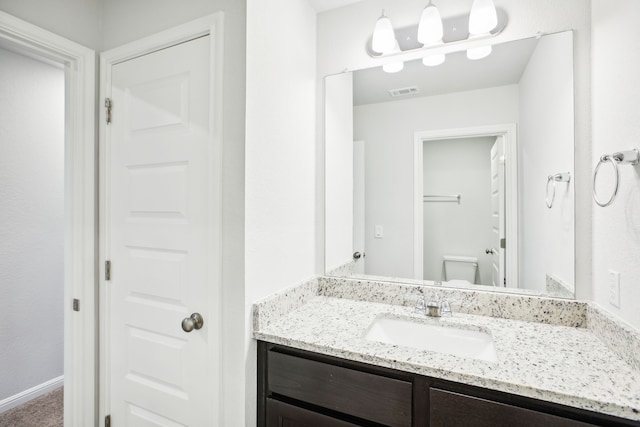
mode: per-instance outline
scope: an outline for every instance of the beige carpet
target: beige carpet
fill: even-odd
[[[63,387],[41,396],[17,407],[0,414],[0,427],[63,427]]]

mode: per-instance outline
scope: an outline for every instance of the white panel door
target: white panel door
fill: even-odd
[[[112,262],[111,279],[108,283],[107,367],[109,386],[108,405],[112,426],[214,426],[218,382],[217,365],[216,296],[218,289],[219,265],[214,244],[218,216],[215,212],[215,179],[211,112],[210,35],[113,65],[111,76],[112,118],[107,154],[106,225],[107,255]],[[204,319],[203,328],[189,332],[182,330],[181,321],[197,311]]]
[[[492,242],[491,253],[492,257],[491,261],[492,267],[492,285],[502,287],[506,286],[505,277],[505,249],[501,247],[500,241],[505,238],[505,183],[504,138],[500,136],[496,140],[491,149],[491,185],[492,227]]]

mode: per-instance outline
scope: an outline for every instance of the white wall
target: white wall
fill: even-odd
[[[637,43],[640,38],[640,28],[637,24],[637,18],[640,14],[640,3],[636,0],[592,0],[593,36],[593,149],[592,168],[601,154],[640,147],[640,109],[637,104],[640,97],[640,85],[637,80],[640,73],[640,50]],[[640,167],[621,166],[620,190],[614,203],[606,208],[600,208],[593,203],[594,217],[593,259],[594,299],[598,304],[621,317],[636,328],[640,328],[640,251]],[[620,272],[620,297],[621,305],[619,309],[609,304],[608,291],[608,269]],[[603,167],[602,173],[603,183],[611,172]],[[601,198],[609,196],[602,193]]]
[[[509,21],[507,27],[496,40],[505,41],[534,36],[539,32],[552,32],[575,29],[575,61],[576,69],[574,86],[576,90],[575,106],[576,122],[576,180],[578,187],[576,194],[576,205],[579,212],[590,212],[591,207],[590,190],[590,179],[592,166],[590,138],[591,133],[590,114],[590,1],[584,0],[495,0],[496,5],[507,12]],[[318,178],[320,194],[317,201],[319,218],[324,215],[323,182],[324,145],[323,88],[322,76],[338,73],[346,69],[366,68],[372,64],[372,59],[367,56],[364,47],[371,33],[374,24],[383,8],[396,27],[415,25],[424,6],[424,0],[406,0],[390,2],[382,0],[368,0],[342,8],[318,14],[318,100],[319,104],[318,113]],[[591,215],[582,213],[576,219],[577,297],[589,299],[591,292]],[[440,2],[439,7],[443,17],[469,12],[472,1]],[[318,238],[319,254],[324,253],[323,240]],[[322,270],[323,262],[318,258],[318,269]]]
[[[520,258],[519,285],[523,288],[543,291],[545,287],[545,274],[551,274],[569,285],[574,285],[574,192],[575,176],[574,169],[573,60],[566,52],[571,52],[573,44],[572,34],[566,32],[547,36],[540,39],[520,81],[520,114],[518,132],[520,147],[519,155],[520,177],[519,183],[520,205]],[[556,183],[556,196],[552,208],[548,209],[545,203],[545,192],[548,175],[569,172],[572,178],[570,183]],[[548,189],[552,193],[552,184]]]
[[[256,384],[256,358],[255,343],[251,338],[251,304],[261,298],[313,276],[315,272],[315,162],[316,14],[306,0],[248,0],[247,6],[246,190],[245,247],[246,283],[245,334],[247,346],[246,359],[246,426],[255,425]],[[228,425],[241,425],[236,421]]]
[[[48,0],[44,1],[36,0],[0,0],[0,10],[92,49],[96,50],[100,49],[100,30],[101,24],[100,19],[102,0]]]
[[[462,128],[495,124],[516,123],[518,118],[518,87],[513,85],[494,88],[360,106],[354,107],[354,139],[366,141],[365,157],[366,169],[365,200],[367,213],[365,231],[365,243],[367,258],[367,274],[401,277],[414,277],[413,233],[413,200],[414,174],[413,170],[414,142],[414,132],[419,131]],[[384,235],[382,239],[373,238],[374,225],[383,225]]]
[[[491,148],[496,141],[496,137],[448,139],[423,142],[423,186],[424,194],[435,195],[461,194],[460,203],[448,202],[423,202],[423,228],[424,232],[423,255],[423,276],[425,280],[440,280],[443,267],[443,255],[477,257],[480,281],[478,284],[491,285],[491,256],[485,253],[485,249],[495,246],[492,228],[491,189]],[[449,273],[454,272],[457,264],[451,264],[448,268]],[[449,274],[448,279],[467,279]]]
[[[0,401],[63,375],[64,212],[64,70],[0,48],[0,163],[0,198],[2,205],[0,212]]]

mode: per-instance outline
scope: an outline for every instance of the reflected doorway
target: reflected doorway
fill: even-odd
[[[504,151],[502,137],[483,136],[468,138],[429,140],[423,142],[423,280],[445,281],[468,285],[474,284],[504,286],[504,250],[499,247],[504,235]]]
[[[486,285],[497,287],[518,287],[518,175],[516,126],[507,124],[476,127],[415,132],[414,140],[414,278],[420,280],[443,281],[461,280],[459,284]]]

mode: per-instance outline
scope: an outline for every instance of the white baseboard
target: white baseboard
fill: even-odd
[[[58,388],[64,386],[64,376],[60,376],[26,390],[0,401],[0,413],[2,413],[13,408],[21,405],[29,401]]]

